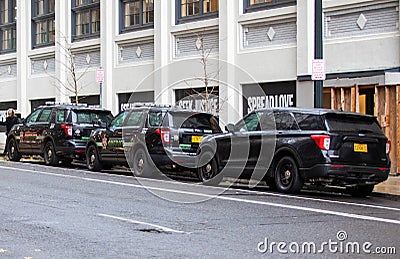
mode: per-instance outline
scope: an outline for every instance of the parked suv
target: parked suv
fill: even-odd
[[[200,147],[208,159],[199,159],[205,162],[198,166],[198,173],[203,176],[204,181],[209,181],[214,184],[218,183],[222,178],[222,169],[225,175],[236,170],[241,170],[240,177],[250,179],[253,173],[257,163],[268,162],[264,167],[258,166],[258,170],[263,170],[263,179],[273,188],[285,193],[294,193],[300,190],[305,183],[314,185],[346,187],[351,194],[357,196],[365,196],[371,193],[375,185],[387,179],[390,168],[390,143],[383,133],[375,117],[367,115],[322,109],[311,109],[284,108],[258,110],[249,114],[236,124],[227,125],[228,133],[205,137]],[[237,149],[245,146],[246,140],[249,144],[250,150],[242,155],[232,158],[231,148],[237,154]],[[260,156],[260,151],[263,147],[265,154],[270,154],[265,156]],[[214,150],[212,157],[207,150]],[[243,167],[237,168],[237,163]]]
[[[74,158],[79,159],[84,159],[86,144],[89,139],[91,133],[95,128],[104,127],[111,121],[112,115],[110,111],[104,109],[88,107],[84,105],[60,104],[48,104],[39,107],[34,111],[25,119],[23,119],[21,124],[18,124],[13,127],[8,137],[8,158],[12,161],[19,161],[23,155],[39,155],[43,157],[47,165],[57,165],[61,161],[64,163],[70,163]]]
[[[184,110],[170,107],[154,105],[156,106],[140,106],[124,111],[117,115],[106,129],[98,129],[92,135],[90,140],[87,145],[86,152],[87,166],[89,170],[98,171],[104,168],[109,168],[115,165],[129,165],[135,175],[148,177],[155,176],[157,168],[163,171],[177,171],[190,170],[195,171],[196,165],[196,153],[200,142],[205,135],[222,132],[215,117],[211,114]]]

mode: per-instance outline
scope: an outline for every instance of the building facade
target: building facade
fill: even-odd
[[[205,91],[205,75],[212,77],[207,87],[218,100],[217,107],[222,124],[235,121],[252,109],[269,106],[288,106],[313,107],[312,61],[314,57],[314,14],[315,0],[122,0],[0,0],[0,39],[0,111],[12,107],[25,116],[35,107],[47,101],[70,101],[74,94],[72,87],[76,80],[80,101],[95,105],[100,103],[115,113],[128,107],[133,102],[151,102],[186,105],[199,105],[204,108],[204,100],[191,101],[187,96]],[[324,106],[332,108],[333,88],[361,85],[359,108],[361,112],[374,114],[374,90],[375,86],[389,84],[396,85],[400,83],[400,59],[399,0],[323,0],[324,35],[324,58],[326,62],[327,79],[324,83]],[[105,76],[100,99],[100,87],[96,80],[96,68],[104,68]],[[71,63],[77,77],[71,78]],[[200,61],[206,56],[207,67]]]

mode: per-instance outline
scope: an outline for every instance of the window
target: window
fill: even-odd
[[[44,123],[42,122],[50,122],[50,118],[52,111],[51,109],[44,109],[39,118],[39,119],[36,121],[40,123],[40,122]]]
[[[39,115],[42,110],[43,109],[37,109],[39,110],[35,110],[26,120],[26,124],[27,122],[28,124],[36,122],[37,119]]]
[[[33,34],[33,44],[32,44],[34,48],[43,46],[54,45],[55,39],[55,0],[32,0],[32,12]]]
[[[117,128],[119,128],[123,126],[125,119],[128,114],[128,112],[126,111],[123,112],[116,116],[118,117],[113,119],[110,125],[110,129],[113,130]]]
[[[297,124],[294,118],[290,113],[284,112],[275,112],[274,114],[275,118],[276,128],[278,130],[298,130]]]
[[[73,24],[72,29],[73,39],[75,40],[83,38],[94,37],[100,37],[100,0],[72,0],[72,6],[73,6],[72,10]]]
[[[198,19],[202,19],[213,18],[218,17],[218,12],[219,8],[218,1],[220,0],[177,0],[177,23],[183,23],[189,21]]]
[[[265,9],[270,9],[274,8],[287,6],[294,5],[296,4],[296,0],[244,0],[244,12],[250,12],[257,11]]]
[[[15,10],[16,4],[16,0],[0,0],[0,32],[1,34],[0,38],[1,42],[0,47],[0,52],[8,52],[16,50],[16,22],[15,17],[16,15]]]
[[[252,113],[246,117],[237,124],[236,128],[241,132],[252,131],[256,131],[259,125],[260,117],[259,118],[260,114],[262,117],[262,114]]]
[[[129,117],[125,123],[124,126],[133,127],[139,127],[141,125],[143,116],[143,112],[139,111],[133,111],[129,116]]]
[[[145,28],[149,28],[153,27],[154,23],[154,0],[121,0],[121,8],[122,12],[121,19],[120,24],[121,22],[121,32],[132,30]]]

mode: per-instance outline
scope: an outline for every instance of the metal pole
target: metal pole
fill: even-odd
[[[315,0],[315,26],[314,51],[314,55],[315,59],[323,59],[323,34],[322,27],[323,29],[322,18],[322,0]],[[323,106],[323,81],[319,80],[315,80],[317,81],[314,81],[314,107],[317,108],[322,108]]]
[[[100,82],[100,108],[102,108],[103,107],[102,102],[102,82]]]

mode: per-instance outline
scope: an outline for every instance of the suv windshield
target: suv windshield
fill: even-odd
[[[210,114],[199,113],[177,112],[173,112],[175,113],[171,113],[171,114],[173,118],[173,124],[175,128],[186,128],[204,130],[209,130],[213,132],[213,133],[217,133],[221,132],[221,130],[215,117]]]
[[[110,121],[110,113],[102,111],[98,111],[94,110],[90,111],[91,110],[76,110],[74,111],[73,112],[73,121],[76,121],[77,124],[97,124],[101,121],[100,125],[101,127],[105,127]]]
[[[330,114],[326,114],[326,121],[328,126],[331,131],[349,131],[366,132],[371,133],[382,134],[382,131],[378,123],[375,118],[371,117],[363,116],[342,115]]]

